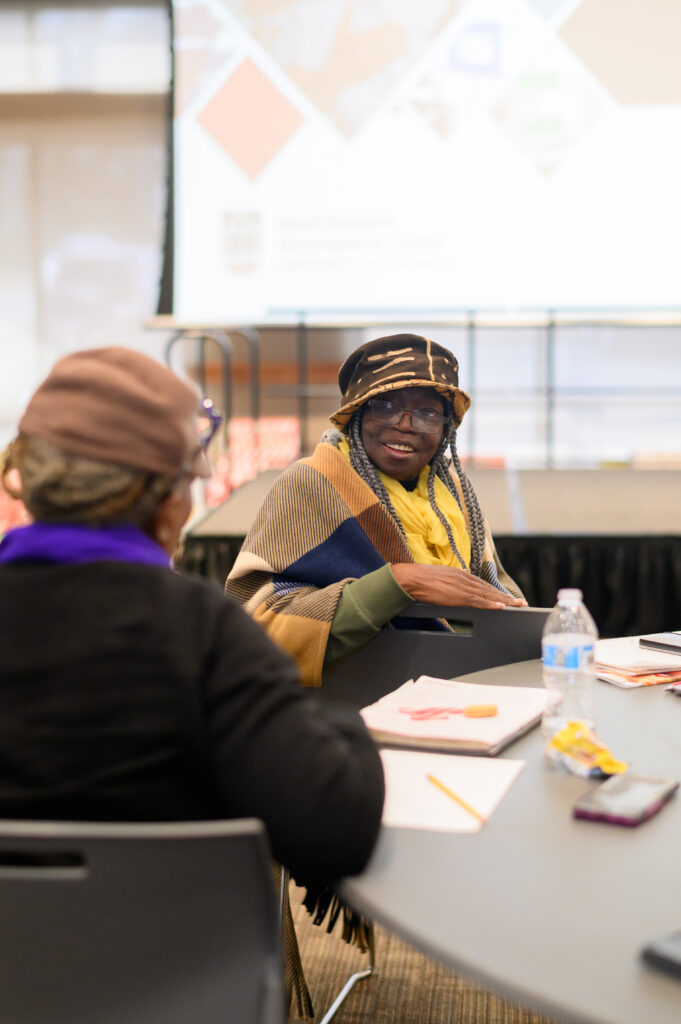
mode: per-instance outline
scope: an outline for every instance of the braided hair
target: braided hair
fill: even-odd
[[[485,524],[476,493],[470,480],[462,467],[456,446],[457,425],[451,412],[445,422],[442,439],[430,463],[427,486],[430,505],[445,529],[452,550],[463,569],[468,568],[456,544],[449,520],[437,503],[435,496],[434,481],[436,476],[454,497],[463,515],[464,511],[458,489],[450,471],[450,461],[446,453],[449,448],[451,460],[459,480],[468,519],[471,548],[470,572],[492,583],[497,589],[507,592],[497,579],[493,564],[483,562],[485,542]],[[380,478],[377,468],[367,455],[361,436],[361,421],[364,405],[352,415],[347,426],[351,465],[361,478],[374,492],[391,516],[406,543],[407,539],[403,526],[393,506],[386,488]]]

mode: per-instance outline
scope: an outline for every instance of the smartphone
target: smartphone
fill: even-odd
[[[681,655],[681,631],[671,631],[639,637],[639,645],[645,648]]]
[[[573,817],[628,826],[635,826],[653,816],[676,791],[680,785],[677,780],[666,778],[653,778],[627,773],[613,776],[577,800],[573,808]]]
[[[681,976],[681,931],[677,931],[671,934],[650,942],[642,949],[641,954],[644,961],[650,965],[670,973]]]

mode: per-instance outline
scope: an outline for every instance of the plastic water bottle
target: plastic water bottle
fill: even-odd
[[[571,721],[581,721],[594,728],[594,651],[598,630],[582,599],[582,592],[578,589],[560,589],[557,603],[546,621],[542,636],[543,682],[549,693],[549,701],[542,720],[542,733],[547,742]]]

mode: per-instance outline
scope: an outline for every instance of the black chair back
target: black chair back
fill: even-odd
[[[285,1019],[279,926],[265,826],[252,818],[235,821],[125,825],[0,821],[0,1021],[21,1024],[219,1024],[283,1024]]]
[[[456,623],[461,632],[437,632],[425,629],[384,629],[366,644],[324,673],[321,686],[317,692],[322,700],[344,701],[356,707],[362,707],[377,700],[409,679],[424,675],[446,678],[454,678],[467,673],[510,663],[539,658],[541,654],[541,634],[550,609],[532,608],[510,608],[495,610],[415,604],[408,609],[409,619],[445,618]]]

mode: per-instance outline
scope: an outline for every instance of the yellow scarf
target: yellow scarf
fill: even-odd
[[[404,528],[409,548],[415,562],[422,564],[440,564],[460,567],[460,563],[449,543],[446,531],[432,507],[428,497],[428,485],[429,467],[427,464],[420,473],[417,484],[413,491],[406,490],[400,482],[378,470],[378,474],[387,490],[394,509]],[[448,520],[458,549],[468,568],[470,565],[470,541],[464,517],[455,498],[437,476],[434,481],[435,498],[438,506]],[[338,444],[339,451],[349,460],[349,446],[344,437]]]

